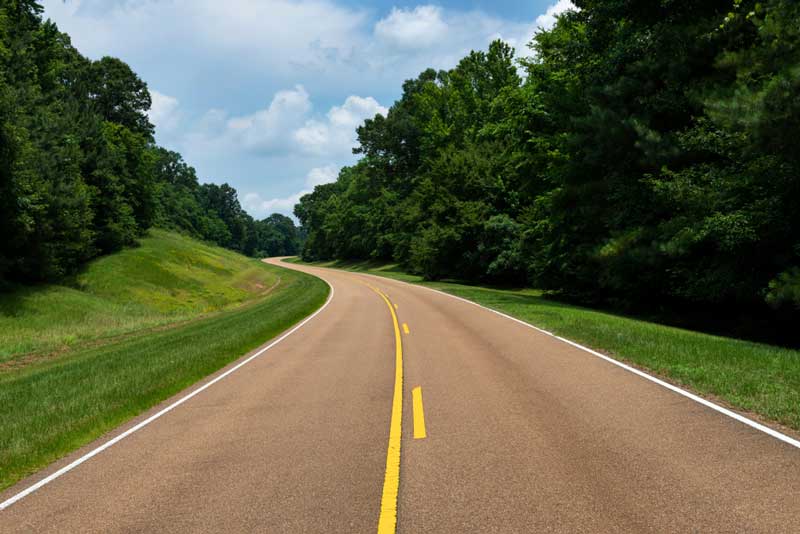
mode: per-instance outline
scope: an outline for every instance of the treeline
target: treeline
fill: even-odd
[[[300,242],[292,220],[279,214],[257,222],[242,210],[235,190],[228,185],[200,184],[193,169],[177,154],[155,146],[154,128],[146,116],[152,101],[146,85],[122,60],[107,57],[95,62],[84,57],[71,45],[69,36],[59,31],[53,22],[41,20],[42,7],[34,0],[0,0],[0,282],[27,282],[56,279],[77,270],[86,260],[133,244],[152,225],[176,229],[252,256],[294,254]]]
[[[303,255],[308,260],[337,258],[394,260],[430,279],[452,278],[500,283],[529,284],[586,302],[610,303],[654,309],[667,305],[766,310],[765,301],[790,312],[800,304],[800,3],[792,0],[574,0],[579,10],[562,15],[553,29],[536,34],[531,44],[534,57],[515,63],[512,49],[498,41],[485,52],[472,52],[450,71],[428,70],[403,85],[403,93],[385,117],[378,115],[358,129],[360,162],[342,171],[336,183],[319,186],[296,206],[295,213],[308,233]]]

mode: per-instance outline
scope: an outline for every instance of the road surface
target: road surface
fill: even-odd
[[[449,533],[472,532],[800,532],[800,450],[570,345],[481,308],[426,289],[357,274],[283,264],[321,276],[336,290],[328,305],[296,332],[199,394],[0,512],[0,532],[260,532],[337,533],[376,532],[380,517],[384,531]],[[181,395],[0,495],[4,501],[178,399]],[[392,418],[402,425],[402,433],[390,438]]]

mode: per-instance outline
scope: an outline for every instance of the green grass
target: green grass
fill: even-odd
[[[22,287],[10,293],[0,294],[0,363],[26,355],[34,355],[56,351],[62,352],[74,347],[149,328],[178,323],[212,312],[228,309],[258,298],[278,281],[279,271],[264,268],[260,263],[230,251],[207,245],[175,233],[153,229],[150,236],[141,240],[141,246],[98,259],[88,265],[86,269],[67,284],[29,287]]]
[[[219,369],[293,325],[322,305],[329,291],[325,283],[314,277],[278,268],[173,234],[157,230],[141,247],[98,260],[80,277],[79,287],[51,286],[25,290],[21,293],[2,297],[4,350],[8,339],[13,339],[16,347],[37,347],[45,351],[64,344],[64,335],[95,343],[68,343],[68,350],[13,359],[0,368],[0,483],[0,490],[101,435]],[[17,323],[32,320],[42,331]],[[280,277],[280,284],[265,293]],[[78,332],[84,326],[89,334]],[[88,310],[77,309],[86,303]]]
[[[316,265],[370,273],[435,288],[505,313],[650,371],[704,395],[715,397],[736,408],[757,414],[768,420],[800,431],[800,351],[691,331],[563,303],[544,297],[541,291],[530,289],[509,290],[444,282],[424,282],[420,277],[406,274],[395,265],[331,262]]]

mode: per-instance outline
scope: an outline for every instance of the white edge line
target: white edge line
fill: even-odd
[[[329,305],[334,296],[334,288],[330,283],[323,279],[330,289],[328,298],[321,308],[265,347],[217,377],[124,432],[77,459],[24,490],[16,494],[0,504],[0,512],[70,471],[100,453],[127,437],[153,422],[182,404],[223,379],[260,356],[265,352],[285,339],[298,330],[320,313]]]
[[[561,341],[639,376],[720,413],[792,446],[800,449],[800,442],[778,431],[757,422],[731,410],[727,409],[699,396],[598,352],[592,349],[521,320],[501,312],[461,297],[447,293],[443,291],[425,286],[371,274],[354,272],[359,274],[396,282],[414,287],[418,287],[430,291],[473,305],[518,323]]]

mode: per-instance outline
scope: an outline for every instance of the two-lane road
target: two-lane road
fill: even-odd
[[[568,344],[477,306],[422,288],[373,277],[281,263],[322,277],[335,289],[329,304],[296,332],[202,392],[0,512],[0,532],[374,532],[392,487],[391,418],[402,408],[397,505],[397,532],[800,532],[800,449],[788,444]],[[181,398],[183,394],[0,496],[1,502]],[[403,387],[395,393],[401,371]]]

